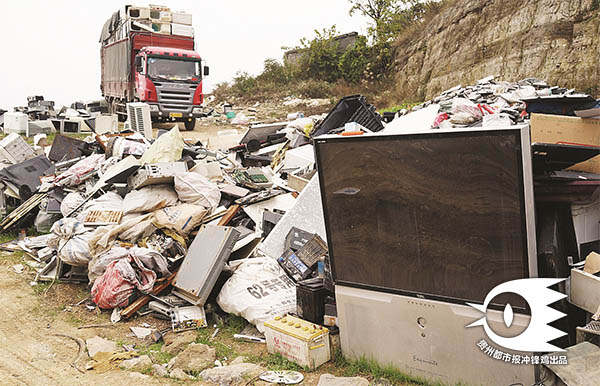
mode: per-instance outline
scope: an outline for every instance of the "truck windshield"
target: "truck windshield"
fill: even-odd
[[[200,62],[168,59],[164,58],[154,58],[150,57],[148,60],[148,66],[147,70],[148,74],[151,78],[162,78],[172,80],[187,80],[196,81],[200,79]]]

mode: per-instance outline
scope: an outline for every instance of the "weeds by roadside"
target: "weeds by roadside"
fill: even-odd
[[[342,373],[345,376],[351,377],[356,376],[366,376],[375,380],[385,380],[389,381],[393,384],[430,385],[430,383],[418,378],[409,376],[403,373],[391,365],[385,366],[378,364],[375,360],[371,360],[363,357],[357,360],[350,360],[344,357],[340,349],[338,349],[334,354],[334,364]]]

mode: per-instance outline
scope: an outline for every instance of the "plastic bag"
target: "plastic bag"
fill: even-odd
[[[87,266],[91,258],[90,251],[88,243],[92,235],[83,225],[82,223],[73,218],[65,218],[54,223],[51,229],[52,235],[48,241],[48,246],[57,250],[59,258],[64,262],[70,265],[77,266]]]
[[[165,257],[157,251],[151,249],[138,247],[134,247],[129,250],[130,256],[136,259],[144,265],[144,267],[153,271],[161,276],[167,276],[171,273],[168,268],[168,263]]]
[[[300,118],[288,123],[287,127],[299,130],[305,134],[306,135],[308,135],[313,131],[314,127],[314,123],[315,123],[313,119],[309,117],[305,118]]]
[[[66,195],[61,203],[60,208],[61,214],[65,217],[85,201],[83,195],[77,192],[73,192]]]
[[[137,221],[129,222],[130,226],[122,228],[122,232],[119,234],[118,238],[121,240],[133,243],[136,243],[137,241],[149,236],[157,229],[154,225],[152,216],[149,216],[146,220],[142,221]]]
[[[123,201],[123,208],[124,214],[151,212],[168,206],[172,206],[176,204],[178,200],[178,195],[170,185],[150,185],[137,190],[133,190],[126,195]]]
[[[233,125],[248,125],[250,121],[250,118],[248,117],[243,113],[239,113],[232,119],[230,123]]]
[[[156,280],[156,275],[153,271],[146,269],[143,265],[135,256],[130,259],[121,259],[111,262],[106,269],[103,275],[95,281],[91,291],[92,299],[94,303],[103,309],[111,309],[117,307],[125,307],[129,302],[131,296],[136,288],[143,293],[148,293],[153,287]]]
[[[296,288],[295,284],[280,267],[274,259],[263,257],[248,259],[242,262],[223,286],[217,298],[218,305],[226,312],[241,316],[256,326],[259,331],[264,332],[264,322],[281,315],[296,311]],[[269,283],[269,289],[262,283]]]
[[[35,219],[34,224],[35,228],[38,233],[49,233],[54,223],[60,220],[62,217],[60,214],[48,213],[44,210],[40,210],[37,215]]]
[[[470,124],[481,120],[483,115],[481,111],[478,106],[469,100],[464,98],[455,98],[453,101],[452,112],[452,116],[450,119],[451,122],[457,124]]]
[[[154,212],[154,219],[153,224],[158,228],[167,228],[175,231],[182,235],[186,235],[200,224],[207,213],[207,210],[202,206],[184,203],[179,205],[164,208]]]
[[[136,247],[130,248],[126,248],[115,245],[110,249],[91,260],[88,266],[88,276],[90,283],[94,283],[97,278],[103,276],[109,264],[116,260],[123,259],[136,258],[138,262],[141,262],[145,268],[153,271],[161,276],[166,276],[170,274],[167,260],[159,252],[149,249]]]
[[[97,198],[86,203],[83,207],[82,212],[76,217],[81,221],[83,221],[89,212],[94,211],[100,210],[105,211],[123,211],[123,198],[115,192],[108,192]]]
[[[88,277],[91,284],[93,284],[97,278],[102,276],[106,269],[109,264],[116,260],[127,258],[129,254],[129,249],[118,246],[113,246],[112,248],[96,257],[91,260],[88,265]]]
[[[83,178],[100,166],[100,165],[105,159],[104,154],[93,154],[76,163],[64,172],[55,178],[54,183],[58,186],[75,186],[81,184]]]
[[[102,226],[97,228],[90,238],[89,242],[90,252],[92,256],[97,256],[109,250],[115,240],[121,235],[126,232],[133,234],[132,230],[144,222],[154,228],[151,222],[153,214],[145,214],[147,215],[131,216],[127,216],[130,218],[126,221],[122,221],[120,225]]]
[[[449,118],[449,115],[446,113],[440,113],[437,117],[432,126],[434,128],[439,127],[440,124],[446,120],[450,119]]]
[[[142,156],[149,148],[147,144],[136,141],[130,140],[120,137],[115,139],[112,149],[112,153],[116,158],[120,159],[125,157],[129,155],[138,156]]]
[[[221,198],[221,194],[217,185],[213,183],[203,176],[197,173],[189,172],[176,174],[174,179],[175,185],[175,189],[180,200],[186,203],[203,206],[207,209],[211,210],[217,207]]]
[[[177,126],[176,126],[168,132],[157,138],[155,142],[144,153],[140,160],[142,165],[147,164],[165,162],[174,162],[181,159],[184,146],[184,142]]]
[[[487,128],[503,128],[508,127],[512,125],[512,121],[509,115],[504,113],[493,114],[487,115],[483,117],[482,127]]]

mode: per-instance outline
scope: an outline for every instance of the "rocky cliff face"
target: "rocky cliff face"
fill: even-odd
[[[456,0],[446,6],[430,21],[404,34],[398,41],[397,56],[396,94],[407,100],[425,100],[457,84],[467,84],[489,75],[496,75],[505,80],[514,81],[529,77],[535,77],[546,80],[550,83],[587,92],[600,97],[600,0],[474,0],[460,1]]]

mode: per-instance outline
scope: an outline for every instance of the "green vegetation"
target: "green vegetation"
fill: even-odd
[[[233,335],[240,332],[244,328],[247,323],[243,318],[233,315],[228,315],[226,320],[222,323],[218,325],[219,330],[218,337],[214,339],[210,339],[214,331],[213,329],[203,328],[197,330],[197,334],[196,343],[200,343],[205,344],[214,348],[217,356],[217,358],[222,359],[227,357],[229,361],[239,355],[232,347],[222,342],[225,340],[233,339]]]
[[[156,343],[144,348],[140,349],[140,355],[147,355],[151,358],[154,363],[162,364],[167,363],[175,356],[166,352],[162,352],[161,350],[164,343],[160,342],[161,343]],[[121,347],[126,343],[120,341],[116,343]]]
[[[367,36],[358,36],[353,44],[342,50],[336,37],[340,34],[335,25],[321,30],[315,30],[314,38],[301,38],[298,46],[293,48],[296,59],[285,61],[283,64],[274,59],[265,59],[263,72],[256,76],[243,72],[238,73],[231,82],[219,84],[213,92],[217,99],[222,101],[240,99],[247,101],[259,101],[290,96],[309,98],[332,98],[336,100],[343,96],[359,93],[365,95],[371,103],[384,106],[398,102],[390,92],[393,84],[393,72],[395,56],[394,43],[398,36],[415,27],[439,11],[447,0],[349,0],[351,6],[350,15],[361,14],[370,20]]]
[[[49,288],[52,284],[52,282],[37,282],[39,283],[32,287],[32,288],[35,294],[39,296],[43,295]]]
[[[15,265],[20,263],[23,262],[24,252],[20,251],[15,251],[17,252],[0,252],[0,259],[3,265]]]
[[[337,368],[342,371],[343,375],[348,377],[357,376],[366,376],[376,380],[384,379],[395,384],[429,385],[429,383],[423,380],[404,374],[394,367],[390,365],[388,366],[382,366],[375,361],[363,358],[353,361],[347,360],[343,355],[339,349],[335,353],[334,358],[334,362]]]
[[[0,244],[7,243],[16,239],[18,236],[16,233],[12,232],[6,232],[0,234]]]
[[[310,372],[311,370],[302,367],[293,362],[290,361],[281,355],[282,354],[269,354],[265,356],[261,356],[260,358],[248,358],[252,361],[260,364],[264,367],[274,371],[286,370]]]

